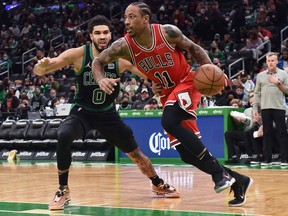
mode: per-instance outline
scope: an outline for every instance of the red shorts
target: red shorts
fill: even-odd
[[[199,138],[201,138],[201,135],[196,122],[195,120],[187,120],[182,122],[182,126],[194,132],[198,137]],[[179,141],[174,137],[172,135],[168,134],[168,136],[170,140],[170,146],[172,147],[180,144],[180,141]]]
[[[201,135],[196,123],[197,115],[195,111],[197,110],[199,102],[200,102],[202,94],[196,90],[193,83],[194,76],[195,72],[189,72],[188,76],[180,83],[170,92],[165,94],[165,90],[163,91],[163,95],[160,99],[164,109],[165,106],[174,105],[177,101],[179,105],[179,106],[188,113],[191,114],[191,119],[182,122],[182,126],[192,131],[201,139]],[[168,135],[168,136],[170,140],[170,145],[173,146],[180,144],[180,143],[176,138],[169,134]]]
[[[163,96],[162,95],[160,99],[163,109],[165,106],[174,105],[176,101],[177,102],[178,102],[181,108],[190,114],[192,119],[194,120],[198,119],[195,111],[198,107],[198,105],[201,99],[201,93],[196,90],[193,83],[194,74],[196,73],[192,72],[189,72],[189,73],[185,79],[180,83],[171,91],[170,92],[167,88],[168,93],[166,93],[164,89],[161,93]]]

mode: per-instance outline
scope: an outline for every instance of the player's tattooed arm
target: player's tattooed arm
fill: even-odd
[[[182,49],[184,49],[188,51],[197,62],[201,65],[205,64],[207,63],[212,64],[212,63],[208,55],[204,49],[189,39],[183,34],[179,28],[173,25],[163,25],[163,30],[164,30],[167,41],[174,47],[176,46]]]
[[[115,90],[114,88],[120,80],[120,78],[106,78],[105,75],[104,70],[104,66],[115,61],[120,57],[124,59],[126,50],[127,50],[129,56],[129,52],[127,47],[126,49],[124,48],[128,46],[127,45],[123,38],[121,38],[116,41],[108,48],[106,50],[102,51],[100,55],[93,60],[92,65],[92,73],[95,79],[99,86],[105,93],[110,94]]]
[[[92,63],[92,72],[97,81],[103,78],[104,78],[104,66],[112,62],[116,61],[119,57],[125,58],[125,56],[124,54],[126,49],[125,48],[127,45],[124,39],[125,38],[121,38],[117,40],[110,46],[110,47],[101,52],[99,56],[94,59]]]

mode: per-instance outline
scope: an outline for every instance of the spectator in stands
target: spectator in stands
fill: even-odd
[[[236,95],[237,93],[237,98],[241,100],[242,102],[242,106],[240,107],[246,107],[248,103],[248,94],[245,94],[244,91],[244,85],[243,87],[240,83],[240,85],[237,85],[235,89]]]
[[[218,45],[219,49],[225,53],[232,52],[235,50],[235,44],[231,37],[232,36],[228,33],[226,34],[224,34],[224,36],[223,41],[220,41]]]
[[[9,27],[9,29],[13,34],[13,35],[17,40],[20,36],[20,30],[17,24],[18,23],[14,21],[12,24],[13,25]]]
[[[233,9],[230,14],[231,14],[231,31],[234,32],[237,43],[238,42],[240,41],[240,32],[241,28],[245,26],[246,24],[245,13],[245,9],[242,5],[238,4],[237,4],[233,6]]]
[[[45,44],[42,38],[41,37],[40,33],[37,33],[36,36],[34,43],[35,47],[39,50],[43,50]]]
[[[7,62],[7,64],[5,64],[1,65],[0,71],[4,71],[8,70],[8,67],[10,71],[11,70],[13,65],[13,61],[11,60],[9,54],[8,56],[8,52],[4,51],[6,52],[3,52],[3,57],[2,62]]]
[[[288,74],[288,48],[284,49],[282,51],[281,57],[280,55],[279,60],[277,66],[277,67],[287,72]]]
[[[139,87],[137,84],[137,82],[135,78],[131,78],[130,76],[128,77],[127,77],[122,88],[125,92],[128,92],[133,91],[134,93],[134,95]]]
[[[149,99],[148,103],[144,106],[144,110],[154,110],[159,109],[158,102],[155,98],[150,98],[152,99]]]
[[[265,3],[261,3],[260,5],[259,3],[259,9],[256,15],[256,21],[259,25],[259,23],[264,23],[266,22],[267,10]]]
[[[62,32],[61,28],[58,27],[56,23],[54,23],[52,29],[51,27],[50,32],[52,39],[62,34]]]
[[[265,48],[260,46],[263,42],[261,38],[259,38],[258,32],[255,30],[251,30],[246,34],[248,35],[248,39],[246,41],[246,46],[241,49],[241,51],[251,51],[253,54],[253,58],[255,59],[257,55],[259,55],[258,56],[262,54],[261,49]],[[258,51],[257,49],[258,47]]]
[[[249,94],[249,93],[253,91],[254,91],[255,85],[253,82],[250,78],[248,74],[248,73],[243,70],[242,70],[239,75],[239,84],[241,84],[244,88],[244,94],[247,98]]]
[[[60,96],[59,99],[59,104],[65,104],[67,101],[65,97],[64,96]]]
[[[70,91],[69,91],[67,99],[67,103],[74,103],[75,96],[76,92],[77,89],[75,84],[72,84],[70,87]]]
[[[42,94],[41,93],[40,87],[36,86],[38,87],[35,87],[34,95],[31,99],[31,105],[34,111],[36,110],[37,111],[42,110],[44,109],[47,102],[47,98]]]
[[[55,109],[57,104],[58,106],[60,103],[60,99],[57,97],[56,97],[52,99],[51,103],[50,108]]]
[[[27,20],[26,22],[25,22],[20,34],[20,37],[23,37],[21,38],[25,37],[29,38],[29,33],[32,27],[31,26]]]
[[[31,105],[30,106],[30,101],[27,95],[25,94],[21,94],[20,101],[21,101],[16,111],[16,117],[20,119],[28,119],[28,111],[33,111],[33,109]]]
[[[147,88],[142,88],[140,96],[140,98],[133,103],[132,109],[143,110],[146,104],[148,104],[150,98],[149,93]]]
[[[53,88],[51,88],[50,91],[49,97],[46,99],[48,99],[45,105],[45,108],[47,106],[52,108],[52,102],[56,97],[57,99],[57,90]]]
[[[38,60],[42,59],[44,56],[44,51],[40,49],[37,49],[35,58],[33,60],[35,65],[37,63],[38,61]]]
[[[239,115],[240,113],[233,111],[231,111],[230,115],[234,121],[236,125],[236,130],[230,130],[225,132],[225,140],[227,145],[228,153],[228,161],[225,163],[238,163],[241,153],[247,153],[249,157],[247,161],[248,163],[252,157],[253,151],[253,147],[259,153],[259,157],[261,156],[262,140],[254,140],[253,133],[259,129],[261,123],[253,119],[252,110],[253,97],[254,93],[252,92],[249,98],[249,108],[244,109],[244,115]],[[240,152],[237,150],[239,148]],[[255,147],[255,143],[257,146]]]
[[[132,108],[132,104],[134,104],[130,101],[129,96],[125,95],[124,95],[121,100],[119,106],[119,110],[131,110]]]
[[[242,105],[243,101],[239,99],[232,99],[229,104],[229,106],[236,108],[242,108]]]
[[[0,104],[2,104],[3,103],[6,96],[6,91],[5,87],[2,80],[1,82],[0,80]]]
[[[75,42],[75,47],[79,47],[85,45],[87,41],[87,39],[79,29],[76,33]]]
[[[20,103],[20,101],[15,95],[15,90],[13,88],[9,88],[8,93],[6,95],[4,100],[3,105],[4,106],[6,111],[9,112],[16,112],[16,110],[18,107]]]
[[[225,59],[225,57],[223,53],[219,48],[218,50],[218,46],[216,42],[214,41],[213,41],[210,46],[210,49],[208,54],[212,62],[214,58],[218,58],[220,61],[224,61]]]
[[[265,28],[265,24],[263,23],[259,23],[258,26],[258,32],[259,38],[260,38],[264,41],[271,40],[273,36],[271,32]]]
[[[229,90],[223,94],[219,97],[216,97],[215,105],[218,106],[229,106],[230,102],[234,99],[239,99],[236,92],[233,90]]]

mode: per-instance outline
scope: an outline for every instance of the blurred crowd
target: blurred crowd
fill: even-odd
[[[15,113],[18,118],[27,118],[27,111],[43,110],[47,107],[54,108],[57,104],[72,103],[76,91],[75,78],[72,67],[67,67],[43,77],[36,76],[32,73],[33,67],[37,61],[45,56],[54,57],[69,48],[81,46],[90,42],[87,27],[89,20],[98,14],[102,14],[110,18],[112,23],[112,40],[116,40],[125,34],[123,12],[128,4],[132,2],[127,0],[111,1],[87,0],[77,1],[53,1],[32,0],[20,2],[19,6],[10,10],[6,9],[4,4],[0,3],[0,73],[10,67],[10,76],[0,74],[0,111]],[[280,55],[278,67],[288,71],[288,51],[287,42],[280,43],[280,31],[287,26],[287,0],[273,0],[251,1],[247,0],[221,1],[210,0],[191,1],[159,0],[151,1],[147,0],[146,3],[151,7],[153,14],[152,22],[163,24],[173,24],[179,27],[185,35],[206,50],[213,63],[221,68],[226,72],[228,66],[234,59],[233,53],[237,53],[236,59],[242,55],[248,57],[248,65],[244,71],[239,71],[239,76],[235,77],[221,93],[212,97],[203,97],[198,107],[221,106],[231,106],[248,107],[248,94],[254,87],[257,74],[266,69],[265,61],[256,61],[255,56],[264,52],[264,48],[255,50],[260,45],[267,40],[271,41],[273,51],[278,51]],[[143,109],[148,110],[161,108],[159,100],[153,93],[151,89],[151,82],[132,75],[128,71],[123,74],[121,82],[121,92],[116,102],[117,106],[120,110],[127,109]],[[22,59],[22,54],[36,47],[35,55],[32,51],[28,58],[32,59],[26,63],[23,72],[21,67]],[[187,60],[193,69],[197,68],[197,63],[185,52]],[[55,44],[50,42],[59,36],[63,41],[55,40]]]

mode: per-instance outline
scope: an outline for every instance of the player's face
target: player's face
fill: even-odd
[[[138,36],[136,35],[140,33],[141,33],[146,24],[149,24],[149,17],[148,15],[144,16],[143,17],[138,6],[131,5],[126,8],[124,17],[125,19],[125,26],[128,34],[132,37]]]
[[[109,26],[103,25],[97,25],[99,26],[94,26],[92,33],[90,34],[90,38],[92,42],[97,50],[97,51],[101,52],[107,48],[110,42],[111,38],[111,33],[108,27]]]

